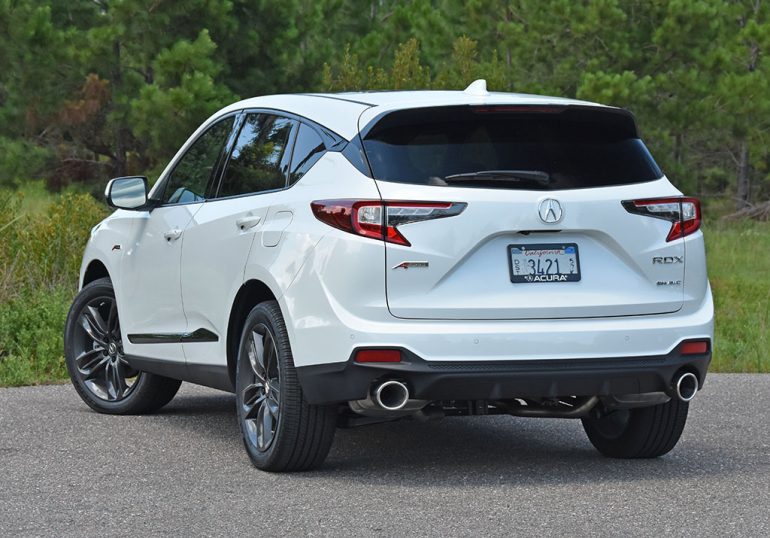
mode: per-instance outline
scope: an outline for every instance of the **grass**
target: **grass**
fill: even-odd
[[[739,222],[735,223],[722,223],[709,227],[705,230],[708,261],[708,270],[715,303],[715,332],[714,357],[710,370],[718,372],[770,372],[770,356],[768,330],[770,323],[770,223]]]
[[[67,312],[73,296],[73,289],[64,285],[50,288],[35,290],[25,290],[14,298],[0,305],[0,386],[16,386],[54,382],[67,378],[66,368],[64,364],[62,337]]]
[[[0,296],[0,387],[56,382],[66,378],[63,356],[62,335],[66,314],[75,291],[76,269],[89,228],[104,215],[103,210],[86,196],[78,199],[50,195],[39,182],[25,188],[20,206],[15,206],[17,214],[7,219],[11,224],[0,222],[0,279],[18,276],[17,292]],[[715,300],[716,318],[714,358],[710,369],[715,372],[770,372],[770,359],[768,329],[770,322],[770,223],[744,222],[710,222],[705,227],[709,275]],[[23,273],[3,275],[1,270],[15,252],[13,248],[4,250],[2,242],[8,242],[12,226],[27,227],[31,221],[39,228],[21,242],[27,249]],[[22,222],[21,217],[35,217]]]
[[[40,215],[44,214],[50,205],[55,199],[55,196],[46,189],[43,180],[31,181],[26,184],[21,192],[23,196],[21,207],[21,212],[30,215]]]
[[[63,356],[62,334],[67,311],[76,290],[77,277],[83,251],[92,227],[106,215],[106,208],[89,195],[70,192],[60,196],[51,195],[34,183],[23,193],[0,192],[0,386],[13,386],[52,382],[66,378]]]

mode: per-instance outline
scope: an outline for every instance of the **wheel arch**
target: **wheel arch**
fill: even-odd
[[[272,300],[277,300],[277,296],[266,283],[256,278],[245,282],[238,291],[232,305],[227,327],[226,342],[227,365],[229,377],[234,388],[237,356],[240,337],[246,318],[251,310],[260,303]]]
[[[95,259],[90,261],[83,274],[81,288],[86,285],[100,278],[112,278],[105,264],[100,259]]]

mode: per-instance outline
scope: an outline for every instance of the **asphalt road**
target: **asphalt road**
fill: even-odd
[[[770,375],[712,375],[693,405],[682,441],[669,456],[649,461],[616,461],[600,457],[585,439],[579,421],[498,417],[449,418],[433,423],[402,422],[339,431],[327,463],[320,471],[289,475],[265,474],[253,468],[241,447],[231,395],[188,385],[159,415],[138,417],[118,417],[95,414],[80,402],[70,385],[0,390],[0,534],[4,536],[215,535],[339,535],[343,536],[438,535],[512,536],[519,535],[635,536],[770,535]]]

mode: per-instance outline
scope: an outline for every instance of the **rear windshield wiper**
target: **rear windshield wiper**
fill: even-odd
[[[519,183],[524,182],[533,182],[540,185],[549,185],[551,180],[549,173],[537,170],[485,170],[483,171],[455,174],[449,175],[443,178],[446,183],[455,183],[481,181],[499,181]]]

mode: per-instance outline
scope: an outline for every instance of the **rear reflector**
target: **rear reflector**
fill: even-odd
[[[401,361],[401,353],[399,350],[387,349],[366,349],[357,351],[355,357],[355,362],[362,363],[392,363]]]
[[[691,341],[681,344],[680,349],[681,354],[686,355],[704,354],[708,352],[709,345],[709,341]]]
[[[694,198],[674,197],[670,198],[647,199],[623,201],[622,204],[628,212],[669,221],[672,225],[666,238],[667,242],[682,238],[695,232],[700,228],[702,217],[699,199]]]

